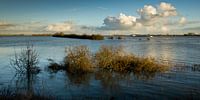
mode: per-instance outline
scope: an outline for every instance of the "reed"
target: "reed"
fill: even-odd
[[[133,73],[139,75],[139,74],[143,75],[150,74],[154,74],[158,72],[162,72],[166,71],[169,67],[163,64],[158,63],[155,59],[148,57],[138,57],[130,53],[125,52],[122,46],[108,46],[102,45],[97,52],[93,54],[91,53],[88,47],[84,46],[77,46],[65,49],[67,54],[66,57],[64,59],[64,65],[60,65],[55,63],[52,63],[51,66],[49,66],[50,69],[57,70],[65,70],[70,73],[76,74],[80,74],[89,72],[100,71],[118,72],[121,73]]]
[[[165,71],[168,67],[167,66],[163,64],[157,63],[155,59],[146,57],[137,57],[134,55],[133,54],[124,52],[123,47],[117,46],[119,47],[109,46],[101,46],[99,50],[95,55],[96,64],[100,70],[107,70],[119,72],[131,72],[146,73],[157,72],[161,72]]]
[[[74,47],[70,48],[70,47],[66,49],[66,53],[67,53],[66,57],[64,59],[64,65],[67,71],[71,73],[82,73],[94,71],[93,70],[92,56],[90,51],[88,47],[84,46],[78,46]]]

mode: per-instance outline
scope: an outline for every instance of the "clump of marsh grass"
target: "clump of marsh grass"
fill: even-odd
[[[48,70],[51,72],[55,73],[60,70],[64,70],[65,69],[63,65],[63,64],[56,63],[53,59],[47,59],[49,62],[48,68],[52,70]]]
[[[64,65],[67,71],[71,73],[80,73],[91,72],[93,69],[93,64],[92,60],[93,61],[91,53],[88,47],[84,46],[77,46],[70,48],[66,48],[66,52],[67,54],[65,58],[64,59]]]
[[[124,51],[122,46],[104,46],[104,45],[100,47],[100,49],[96,52],[95,56],[96,64],[99,68],[100,69],[104,69],[112,71],[129,71],[131,70],[127,69],[130,64],[131,64],[131,60],[133,60],[134,56],[126,55],[126,53]]]
[[[124,52],[123,47],[119,46],[118,47],[110,46],[101,46],[99,50],[95,55],[95,57],[96,63],[99,69],[114,71],[119,72],[131,72],[144,74],[147,73],[161,72],[165,70],[166,70],[167,67],[165,65],[157,63],[155,59],[146,57],[136,57],[135,55],[128,53]]]
[[[65,70],[69,73],[74,74],[81,74],[89,72],[98,71],[105,71],[123,73],[133,73],[139,75],[147,75],[147,77],[150,73],[153,77],[153,75],[158,72],[163,72],[167,70],[169,68],[166,65],[158,63],[155,59],[147,57],[138,57],[130,53],[125,52],[122,46],[108,46],[102,45],[96,53],[92,54],[89,49],[85,46],[76,46],[71,48],[67,48],[66,51],[67,54],[65,58],[64,59],[64,64],[62,65],[60,65],[56,63],[51,63],[51,66],[49,66],[50,69],[61,70],[59,69]]]
[[[131,69],[135,76],[139,78],[144,78],[148,79],[153,77],[154,75],[155,77],[155,74],[164,72],[168,70],[169,68],[169,66],[164,64],[157,63],[155,59],[154,58],[146,57],[136,57],[133,61],[132,59],[131,65],[132,69]]]
[[[104,45],[100,47],[100,48],[95,54],[96,65],[101,69],[112,69],[113,63],[113,62],[116,58],[120,56],[123,51],[123,49],[119,46],[106,46]]]

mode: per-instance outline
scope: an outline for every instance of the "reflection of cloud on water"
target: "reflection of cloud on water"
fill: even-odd
[[[143,54],[146,56],[153,57],[157,59],[157,60],[162,62],[165,63],[171,63],[171,62],[173,58],[173,56],[171,52],[172,52],[171,50],[172,48],[170,44],[166,43],[162,44],[164,43],[161,44],[159,41],[155,41],[153,38],[148,45],[144,45],[146,46],[146,49],[145,49]]]
[[[127,52],[130,52],[136,55],[136,56],[140,56],[151,57],[156,58],[156,59],[165,63],[169,63],[173,60],[174,56],[172,53],[172,49],[173,49],[171,44],[170,44],[167,42],[171,40],[166,39],[164,40],[160,40],[155,37],[154,38],[150,38],[150,40],[148,41],[144,39],[147,39],[143,37],[142,40],[135,40],[127,43],[124,47],[126,47]],[[162,43],[162,41],[166,42],[167,43]]]

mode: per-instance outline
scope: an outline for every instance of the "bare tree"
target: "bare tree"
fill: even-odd
[[[39,62],[38,58],[38,54],[34,48],[33,49],[33,45],[28,44],[26,48],[21,50],[21,52],[20,53],[16,53],[15,51],[15,55],[10,61],[11,66],[19,73],[27,74],[28,75],[38,73],[40,70],[38,66],[37,68],[37,66]]]

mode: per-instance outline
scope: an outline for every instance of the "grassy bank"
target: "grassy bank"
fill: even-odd
[[[69,38],[82,39],[98,40],[103,40],[104,38],[104,36],[100,35],[84,35],[70,34],[65,34],[61,32],[60,33],[56,33],[51,36],[56,37]]]

